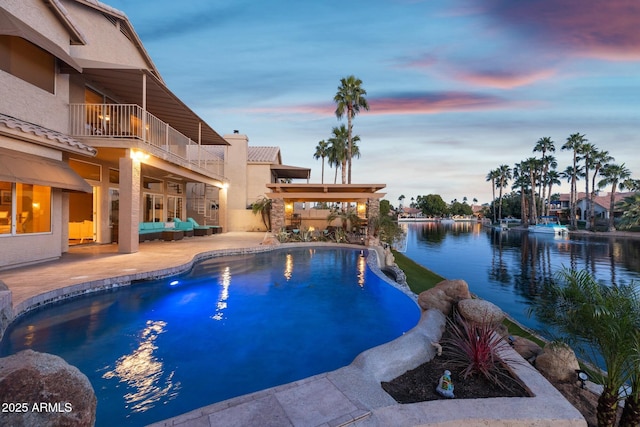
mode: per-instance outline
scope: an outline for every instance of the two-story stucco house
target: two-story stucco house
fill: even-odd
[[[138,227],[141,222],[165,222],[192,217],[207,224],[219,225],[224,231],[245,229],[247,204],[266,191],[265,184],[278,180],[278,173],[258,177],[266,181],[254,183],[248,159],[234,154],[236,150],[206,122],[186,105],[167,87],[125,14],[95,0],[2,0],[0,7],[0,269],[58,258],[68,250],[70,243],[116,243],[120,253],[136,252],[139,246]],[[279,156],[267,165],[280,163]],[[230,140],[240,136],[232,133]]]

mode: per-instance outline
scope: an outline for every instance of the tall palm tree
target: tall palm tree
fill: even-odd
[[[540,191],[543,207],[542,215],[546,214],[546,204],[545,206],[546,196],[545,185],[549,169],[555,161],[555,157],[551,155],[547,155],[547,152],[551,153],[555,152],[555,142],[549,137],[541,137],[536,143],[533,152],[541,152],[541,158],[543,165],[542,175],[540,181]]]
[[[355,115],[359,113],[361,108],[365,110],[369,110],[369,106],[365,96],[367,94],[366,90],[362,88],[362,81],[351,74],[350,76],[340,79],[340,85],[336,94],[334,97],[334,101],[337,105],[335,112],[338,119],[341,119],[346,112],[348,125],[347,146],[348,178],[348,183],[351,184],[351,163],[353,151],[352,122]]]
[[[495,193],[496,185],[496,181],[499,177],[499,173],[497,169],[496,169],[489,171],[489,172],[486,177],[486,181],[491,182],[492,190],[492,198],[493,216],[493,220],[494,224],[496,222]]]
[[[346,127],[342,125],[339,127],[334,127],[332,130],[332,136],[328,139],[329,145],[329,153],[328,158],[329,164],[335,167],[334,185],[337,182],[337,173],[340,168],[342,171],[342,184],[346,183],[346,168],[342,166],[346,165],[347,142]]]
[[[625,180],[631,176],[631,172],[624,163],[619,165],[615,164],[608,164],[603,167],[601,171],[603,178],[597,185],[601,188],[607,185],[611,185],[610,198],[609,218],[608,231],[615,231],[614,220],[615,194],[617,189],[625,189]]]
[[[585,138],[585,142],[581,146],[579,152],[581,158],[584,162],[585,184],[585,190],[586,206],[584,214],[586,222],[585,229],[590,229],[591,220],[590,222],[592,206],[591,205],[591,199],[589,189],[589,174],[590,170],[594,168],[594,162],[593,158],[596,156],[597,150],[596,146],[591,143],[587,143]]]
[[[547,172],[546,181],[545,183],[548,188],[548,197],[551,202],[552,193],[552,189],[554,185],[560,185],[561,183],[560,179],[561,175],[556,169],[552,169]],[[547,203],[547,210],[546,214],[550,213],[549,212],[550,203]]]
[[[531,192],[530,193],[530,220],[533,225],[537,223],[538,216],[536,198],[536,184],[539,177],[542,164],[541,160],[534,157],[531,157],[522,162],[522,166],[526,169],[524,169],[528,175]]]
[[[614,157],[610,156],[608,151],[604,150],[598,150],[595,154],[593,158],[593,170],[591,190],[590,199],[590,206],[593,207],[596,194],[596,181],[600,171],[606,164],[615,161]],[[592,208],[590,219],[591,225],[591,229],[594,230],[595,228],[595,214]]]
[[[586,141],[585,136],[578,133],[574,133],[569,136],[564,145],[560,148],[563,150],[572,150],[573,154],[573,162],[570,170],[568,167],[566,170],[571,172],[570,179],[570,224],[573,229],[577,229],[576,213],[577,215],[577,181],[579,168],[578,167],[578,155],[581,145]]]
[[[526,172],[526,167],[523,161],[515,164],[513,170],[513,177],[514,181],[513,184],[512,189],[520,189],[521,215],[521,224],[525,224],[528,223],[528,218],[526,206],[526,194],[528,186],[530,181],[528,176]]]
[[[321,183],[324,183],[324,169],[325,159],[328,155],[328,153],[329,143],[324,140],[321,140],[316,147],[315,152],[313,156],[316,160],[320,158],[322,159],[322,168]]]
[[[502,199],[503,189],[508,183],[511,178],[511,168],[507,165],[503,164],[498,167],[497,171],[499,175],[498,179],[499,195],[499,212],[498,219],[501,220],[502,218]]]
[[[332,129],[332,136],[329,140],[329,153],[328,157],[331,164],[336,166],[336,179],[333,181],[337,180],[337,168],[341,168],[342,178],[342,184],[347,184],[347,179],[346,175],[347,169],[348,152],[347,145],[347,129],[344,124]],[[357,143],[360,139],[358,135],[352,136],[352,157],[360,157],[360,152]]]

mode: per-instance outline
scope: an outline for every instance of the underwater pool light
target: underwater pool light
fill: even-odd
[[[172,281],[168,284],[171,286],[175,286],[179,284],[179,281],[177,280],[173,280],[175,281]]]

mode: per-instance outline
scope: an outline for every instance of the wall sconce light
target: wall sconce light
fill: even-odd
[[[288,213],[292,213],[293,211],[293,203],[289,202],[285,204],[285,212]]]
[[[581,388],[584,389],[586,384],[586,382],[588,379],[589,378],[587,373],[583,370],[576,370],[576,373],[580,382]]]
[[[130,153],[130,157],[132,160],[140,162],[149,159],[150,156],[142,151],[132,150]]]

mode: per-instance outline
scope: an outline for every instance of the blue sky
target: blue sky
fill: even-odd
[[[632,170],[634,179],[640,176],[640,2],[633,0],[369,0],[300,2],[291,0],[252,1],[190,0],[106,0],[107,4],[126,13],[169,88],[222,135],[237,130],[249,136],[251,146],[280,146],[285,164],[312,168],[312,183],[321,181],[321,161],[312,158],[318,141],[329,138],[333,127],[338,126],[333,99],[341,78],[351,74],[361,79],[371,108],[354,119],[354,132],[360,136],[361,158],[353,160],[353,183],[386,183],[387,198],[396,206],[401,193],[408,200],[419,195],[440,194],[445,201],[477,198],[481,202],[491,201],[491,185],[484,180],[488,172],[501,164],[511,165],[534,155],[532,150],[539,137],[553,138],[560,171],[571,163],[571,153],[559,150],[570,134],[578,132]],[[325,182],[333,182],[333,170],[325,168]]]

